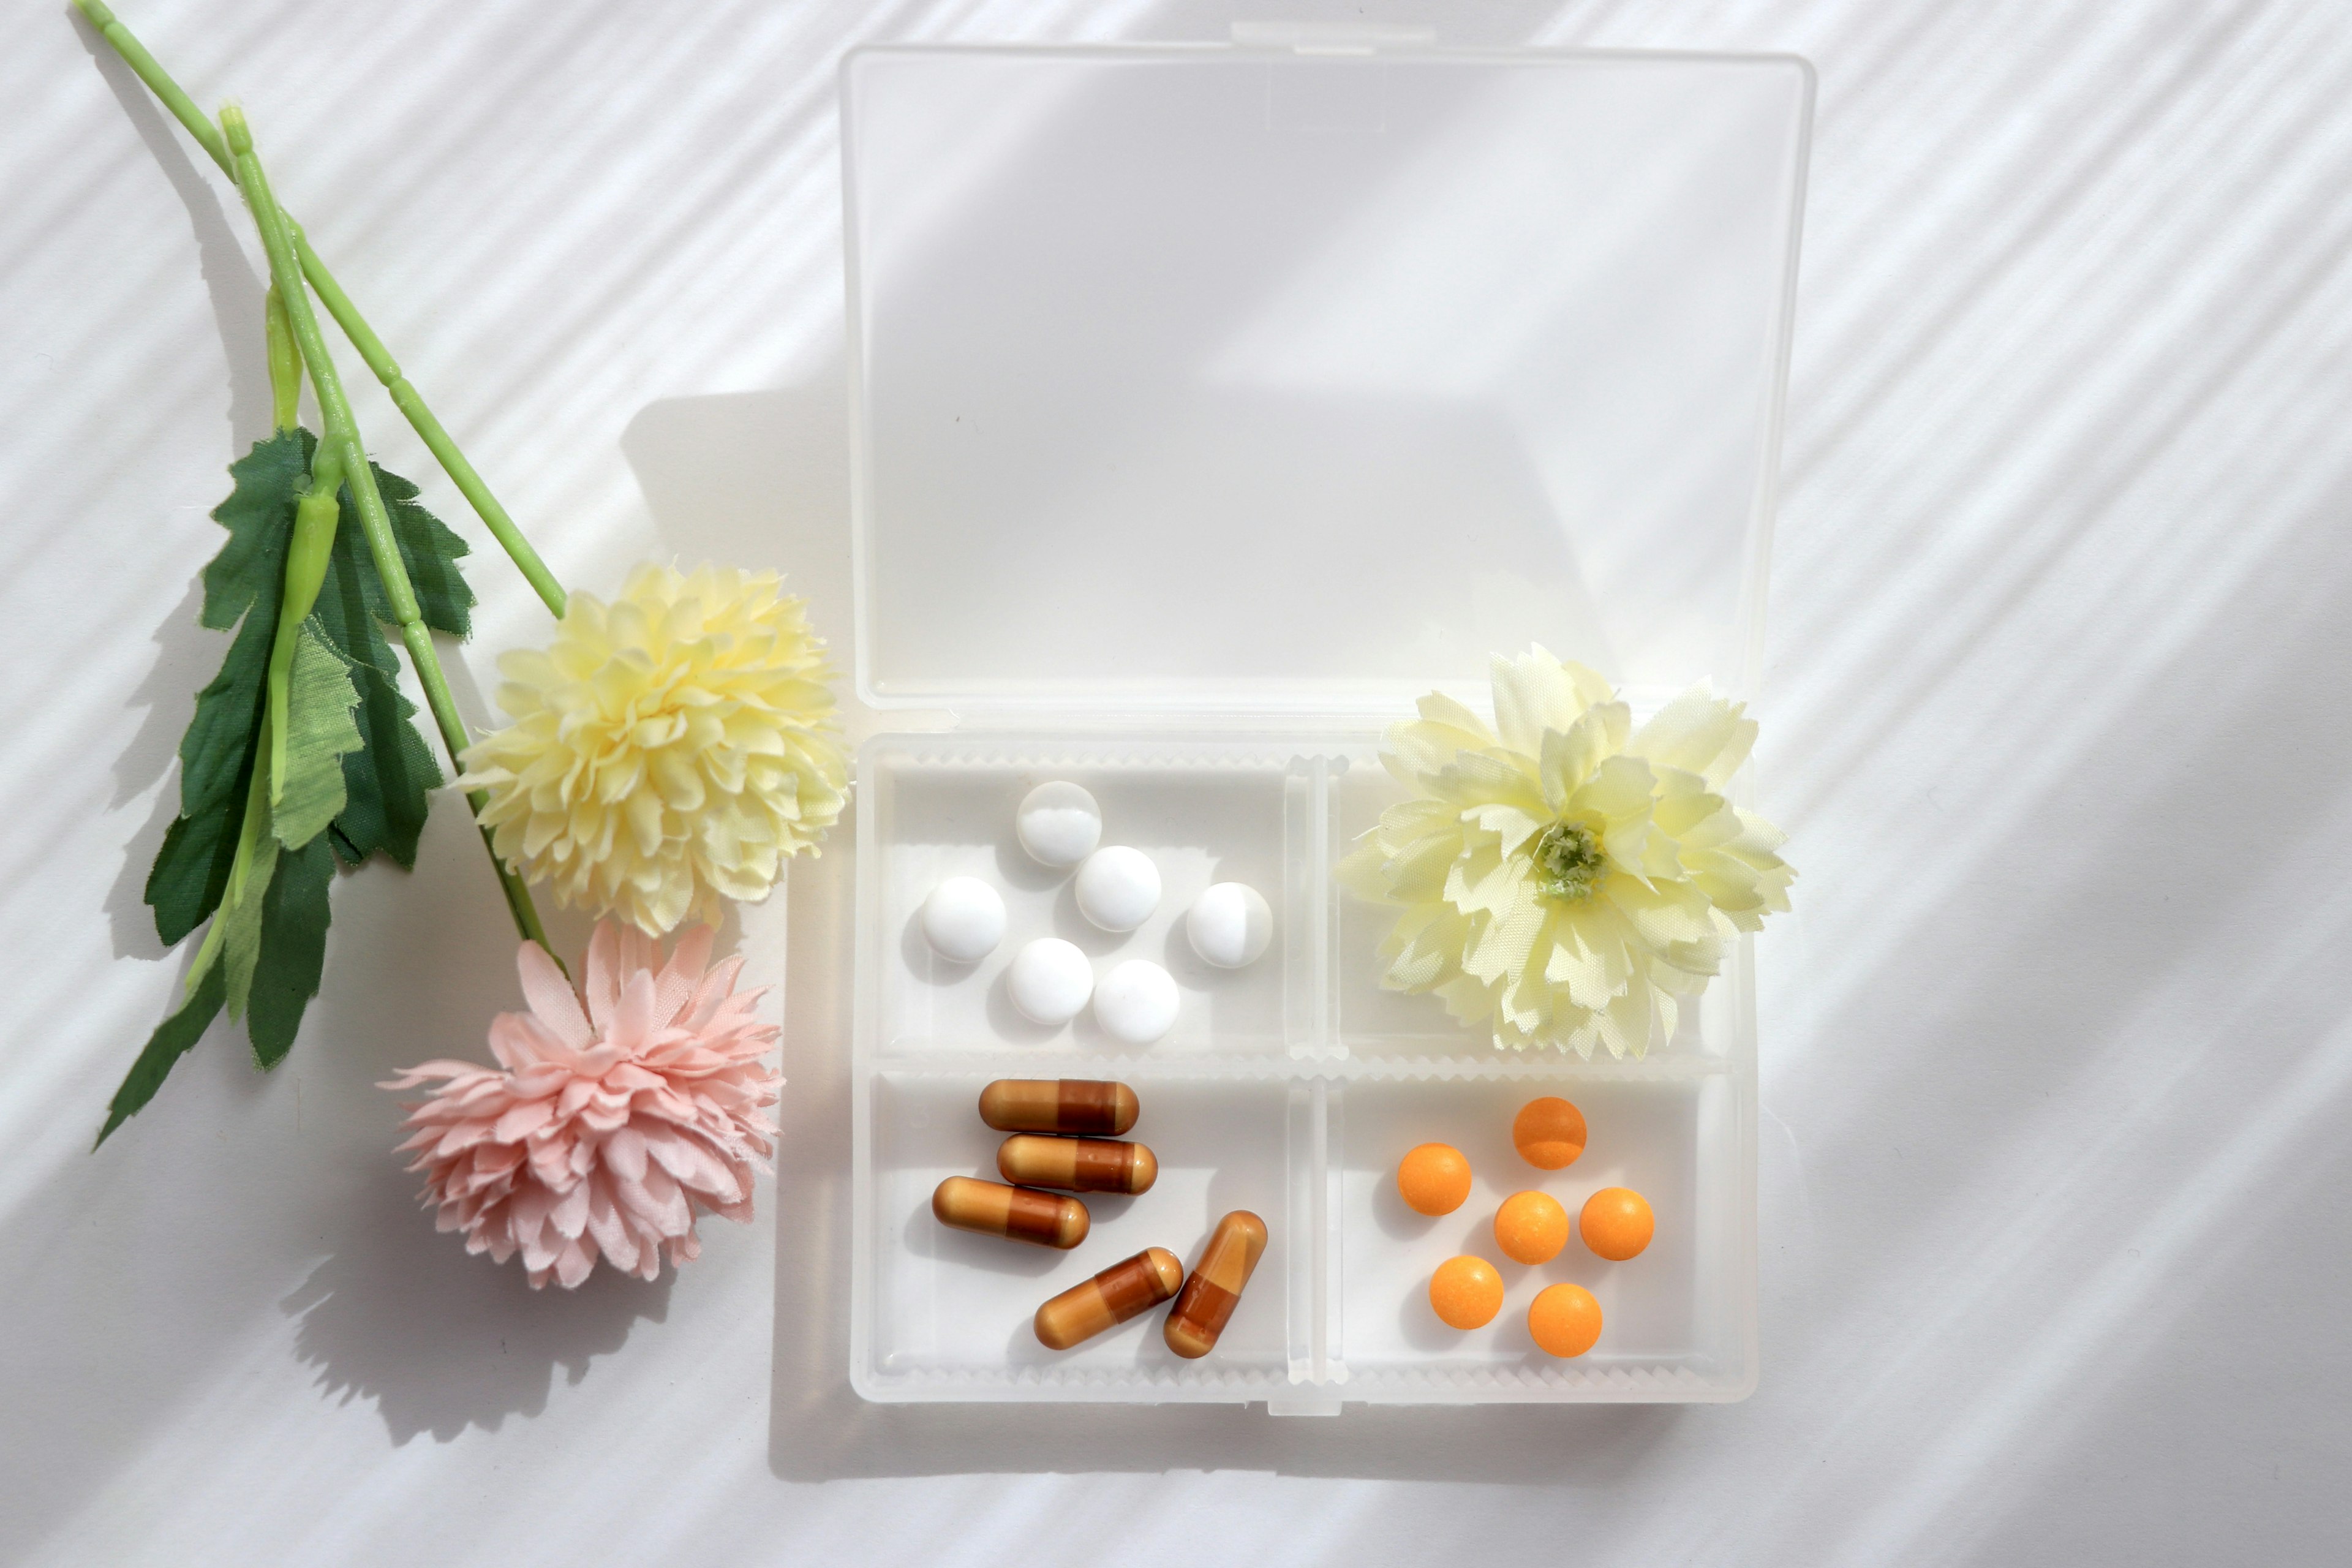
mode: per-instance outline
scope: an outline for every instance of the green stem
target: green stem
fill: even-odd
[[[404,374],[382,342],[311,248],[298,223],[293,233],[305,276],[390,396],[552,614],[561,618],[567,601],[565,591]]]
[[[282,299],[273,282],[267,292],[265,315],[268,367],[271,383],[275,429],[281,434],[291,432],[298,425],[302,368],[299,352]]]
[[[353,493],[362,529],[395,622],[399,626],[452,764],[462,773],[467,735],[415,595],[351,406],[327,348],[296,261],[289,226],[273,198],[241,110],[233,105],[223,111],[222,123],[238,182],[252,212],[321,409],[327,439],[339,441],[346,479]],[[467,796],[520,934],[546,949],[548,943],[528,891],[498,855],[488,828],[478,820],[488,801],[483,792]]]
[[[566,602],[565,593],[518,527],[425,403],[299,229],[289,221],[299,269],[438,462],[551,612],[561,617]],[[236,178],[235,157],[221,132],[101,0],[73,0],[106,40],[224,171]]]
[[[331,426],[313,456],[310,489],[299,499],[289,552],[279,616],[265,678],[271,740],[268,754],[268,797],[274,811],[282,802],[288,735],[290,731],[290,674],[302,624],[314,605],[329,568],[340,516],[339,490],[343,470],[342,445]]]
[[[100,0],[74,0],[78,7],[131,68],[224,171],[235,174],[231,156],[222,133],[135,37]]]

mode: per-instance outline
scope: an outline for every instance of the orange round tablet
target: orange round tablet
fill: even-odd
[[[1562,1250],[1570,1235],[1570,1217],[1558,1200],[1542,1192],[1524,1191],[1507,1197],[1495,1216],[1494,1232],[1497,1245],[1507,1257],[1519,1263],[1532,1265],[1548,1262]]]
[[[1528,1309],[1528,1322],[1530,1334],[1539,1348],[1555,1357],[1569,1358],[1584,1354],[1596,1342],[1602,1328],[1602,1315],[1597,1300],[1585,1288],[1570,1282],[1549,1286],[1538,1294]]]
[[[1448,1259],[1434,1273],[1428,1288],[1431,1304],[1437,1316],[1449,1326],[1462,1331],[1486,1326],[1497,1314],[1504,1298],[1504,1286],[1497,1269],[1482,1258],[1464,1255]]]
[[[1576,1105],[1559,1097],[1543,1097],[1530,1101],[1518,1111],[1512,1125],[1513,1142],[1521,1155],[1531,1164],[1547,1171],[1564,1168],[1581,1156],[1588,1137],[1585,1119]]]
[[[1458,1150],[1447,1144],[1433,1142],[1416,1146],[1402,1158],[1397,1171],[1397,1187],[1403,1201],[1418,1213],[1429,1215],[1447,1215],[1461,1205],[1469,1194],[1473,1176],[1468,1161]]]
[[[1579,1230],[1586,1246],[1599,1257],[1616,1261],[1630,1259],[1643,1251],[1654,1237],[1654,1219],[1651,1206],[1639,1193],[1622,1187],[1608,1187],[1596,1192],[1586,1201],[1580,1216]]]

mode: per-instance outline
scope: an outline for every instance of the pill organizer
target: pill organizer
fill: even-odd
[[[1745,939],[1675,1035],[1637,1060],[1500,1050],[1432,998],[1383,992],[1377,948],[1390,918],[1337,888],[1332,864],[1400,792],[1378,763],[1380,732],[1433,689],[1486,710],[1488,655],[1538,642],[1612,679],[1642,715],[1696,681],[1743,697],[1756,679],[1811,88],[1804,63],[1783,57],[1449,50],[1412,36],[1260,32],[1225,47],[1141,48],[885,47],[854,53],[843,72],[858,692],[907,721],[858,754],[850,1379],[876,1401],[1263,1402],[1276,1414],[1330,1414],[1349,1404],[1738,1400],[1757,1380],[1754,954]],[[1134,1088],[1159,1178],[1139,1196],[1087,1195],[1092,1232],[1068,1253],[947,1229],[929,1212],[943,1177],[993,1177],[997,1142],[974,1107],[994,1079],[1114,1079]],[[1198,1361],[1170,1352],[1152,1312],[1064,1352],[1039,1343],[1031,1317],[1047,1299],[1154,1245],[1192,1265],[1221,1215],[1255,1212],[1270,1239],[1221,1342]],[[1100,977],[1130,958],[1164,965],[1181,993],[1175,1026],[1149,1047],[1118,1043],[1088,1013],[1046,1027],[1010,1005],[1005,972],[1024,943],[1049,935],[1078,946]],[[1014,835],[1019,803],[1053,780],[1092,792],[1108,844],[1150,855],[1164,892],[1138,930],[1106,931],[1077,912],[1069,868],[1040,866]],[[1638,1258],[1606,1264],[1575,1242],[1543,1266],[1505,1261],[1489,1228],[1506,1195],[1536,1188],[1576,1208],[1603,1185],[1635,1187],[1654,1207],[1656,1237]],[[1224,880],[1265,895],[1276,933],[1263,957],[1232,971],[1202,962],[1183,930],[1192,900]],[[1004,939],[974,964],[943,959],[922,935],[923,900],[953,876],[981,878],[1003,896]],[[1507,1293],[1494,1322],[1465,1333],[1438,1324],[1425,1295],[1432,1270],[1463,1251],[1497,1262]],[[1402,1153],[1432,1140],[1463,1150],[1475,1172],[1469,1201],[1435,1220],[1404,1208],[1392,1181]],[[1558,1361],[1534,1346],[1525,1313],[1541,1288],[1566,1280],[1594,1292],[1605,1326],[1589,1353]],[[1539,1094],[1580,1106],[1591,1141],[1572,1166],[1538,1172],[1512,1148],[1512,1115]]]

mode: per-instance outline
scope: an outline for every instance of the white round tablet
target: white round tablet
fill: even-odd
[[[1129,960],[1112,969],[1096,988],[1093,1000],[1096,1018],[1107,1033],[1122,1043],[1139,1046],[1154,1043],[1169,1032],[1176,1019],[1180,1000],[1177,984],[1163,967],[1148,960]]]
[[[1034,859],[1051,868],[1076,865],[1095,849],[1101,837],[1102,821],[1098,804],[1084,787],[1066,782],[1051,782],[1035,786],[1022,801],[1016,814],[1016,833],[1025,851]]]
[[[1240,968],[1255,961],[1266,951],[1272,937],[1272,912],[1266,900],[1251,886],[1237,882],[1223,882],[1209,887],[1192,906],[1186,920],[1187,935],[1194,951],[1204,962],[1220,968]]]
[[[1131,931],[1150,916],[1160,900],[1161,883],[1157,868],[1148,856],[1129,847],[1112,845],[1088,856],[1077,873],[1074,891],[1079,910],[1091,923],[1110,931]]]
[[[1055,1026],[1066,1023],[1084,1010],[1094,989],[1091,965],[1083,952],[1071,942],[1058,938],[1042,938],[1028,942],[1016,955],[1007,973],[1008,996],[1024,1016],[1042,1025]]]
[[[993,951],[1003,936],[1006,917],[1003,900],[994,888],[974,877],[960,876],[942,880],[927,898],[920,910],[921,926],[927,941],[940,956],[959,963],[974,963]]]

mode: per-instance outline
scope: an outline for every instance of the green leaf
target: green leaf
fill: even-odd
[[[192,819],[242,802],[236,785],[250,762],[255,731],[259,722],[278,592],[272,587],[265,608],[249,614],[232,643],[219,672],[198,694],[194,715],[181,742],[181,815]]]
[[[179,1058],[196,1044],[223,1006],[225,995],[224,975],[215,964],[184,1004],[156,1028],[113,1097],[107,1119],[96,1141],[100,1145],[118,1126],[150,1102]]]
[[[286,544],[292,520],[292,507],[308,486],[310,461],[316,441],[308,430],[282,431],[255,445],[247,456],[230,466],[233,491],[211,514],[232,536],[202,574],[206,594],[200,624],[225,631],[257,602],[264,610],[261,619],[274,627],[275,609],[284,575]]]
[[[389,621],[389,605],[347,489],[328,574],[313,612],[332,645],[355,664],[352,673],[362,700],[357,717],[365,749],[344,759],[347,805],[336,820],[333,847],[345,863],[354,865],[381,851],[404,868],[412,868],[428,805],[428,794],[444,781],[433,752],[411,721],[418,710],[398,689],[399,661],[380,624]],[[422,507],[413,504],[415,486],[378,468],[378,475],[428,626],[466,636],[473,596],[455,563],[468,547]]]
[[[352,661],[397,677],[397,658],[378,624],[383,604],[381,586],[356,519],[347,507],[340,520],[327,574],[311,613],[320,623],[331,643]]]
[[[323,833],[298,849],[281,854],[264,901],[258,961],[251,975],[247,1026],[257,1065],[265,1070],[277,1067],[291,1048],[308,1003],[319,991],[331,912],[329,893],[334,874],[334,858]]]
[[[205,573],[204,625],[220,630],[244,620],[215,679],[204,689],[182,746],[181,816],[168,829],[145,888],[162,942],[176,946],[218,906],[242,823],[291,529],[316,443],[308,429],[275,435],[230,468],[236,488],[213,514],[231,536]],[[412,722],[417,709],[398,692],[398,658],[379,625],[390,607],[346,488],[328,576],[313,612],[330,645],[358,667],[350,672],[361,700],[356,720],[364,745],[341,759],[346,803],[335,822],[334,852],[353,866],[379,851],[412,868],[431,790],[443,781],[431,749]],[[469,634],[473,595],[457,564],[469,547],[415,500],[416,486],[377,467],[376,473],[427,625],[460,637]]]
[[[393,678],[372,665],[355,664],[350,668],[362,701],[355,716],[366,746],[342,759],[347,803],[332,826],[333,848],[345,864],[355,866],[381,850],[404,868],[413,868],[428,806],[428,793],[444,782],[433,752],[410,719],[416,710],[400,692]]]
[[[346,805],[344,758],[362,747],[362,736],[351,712],[361,700],[350,672],[356,667],[326,641],[322,626],[314,616],[298,628],[289,689],[284,780],[279,796],[272,807],[272,831],[281,847],[298,848],[321,834]]]
[[[168,946],[177,946],[217,905],[232,867],[246,787],[250,778],[249,767],[239,780],[230,803],[194,816],[179,816],[170,825],[146,884],[144,900],[154,910],[159,937]]]
[[[470,610],[476,599],[456,562],[470,552],[470,547],[416,500],[418,489],[407,479],[371,463],[423,619],[429,627],[463,638],[470,635]],[[337,533],[337,554],[361,595],[370,619],[396,626],[387,595],[364,539],[364,531],[349,485],[339,493],[342,508]],[[345,647],[355,658],[362,657],[356,647]]]
[[[476,597],[455,563],[471,552],[468,544],[415,500],[419,493],[415,484],[371,463],[424,621],[428,626],[463,639],[470,636],[470,611]],[[348,486],[343,491],[346,528],[357,521]],[[388,608],[379,613],[389,621]]]
[[[181,743],[181,813],[167,833],[146,885],[145,901],[154,910],[159,938],[168,946],[179,943],[214,910],[221,896],[242,823],[284,574],[286,550],[313,443],[307,430],[275,435],[232,466],[233,493],[212,513],[231,536],[204,574],[205,598],[201,623],[223,630],[245,617],[215,678],[199,693],[194,716]]]
[[[267,676],[298,502],[307,487],[315,437],[300,429],[273,435],[232,466],[233,493],[212,513],[230,537],[205,571],[204,626],[236,630],[218,675],[202,690],[182,747],[181,814],[168,829],[145,888],[163,942],[176,946],[210,916],[217,920],[189,974],[187,998],[155,1031],[117,1092],[99,1142],[143,1107],[223,1008],[244,1015],[257,1063],[268,1069],[285,1058],[321,975],[335,861],[355,865],[380,851],[410,868],[439,771],[398,687],[399,662],[380,625],[391,613],[346,487],[326,582],[298,646],[280,823],[300,847],[281,849],[264,788],[255,788],[255,769],[263,737]],[[415,485],[377,467],[374,470],[426,625],[461,637],[469,634],[473,595],[456,564],[469,548],[419,504]],[[250,837],[246,872],[233,899],[228,887],[239,841]]]

